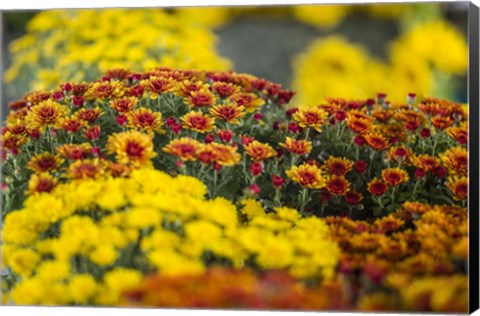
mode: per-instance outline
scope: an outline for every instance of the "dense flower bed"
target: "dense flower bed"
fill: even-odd
[[[8,269],[7,299],[17,304],[83,304],[116,305],[125,303],[124,290],[130,291],[131,304],[163,306],[166,299],[155,295],[158,284],[180,282],[176,291],[187,291],[181,285],[204,280],[208,283],[225,274],[250,282],[240,289],[230,289],[241,296],[225,297],[214,291],[211,302],[199,293],[198,300],[179,302],[180,306],[202,306],[281,307],[298,309],[356,308],[360,309],[466,311],[466,264],[468,244],[466,201],[468,190],[467,114],[463,105],[431,97],[418,98],[410,93],[405,103],[389,102],[385,93],[369,99],[327,98],[323,103],[295,108],[288,105],[294,93],[274,83],[250,75],[231,72],[185,71],[160,66],[140,74],[124,69],[111,69],[98,81],[86,83],[63,83],[55,91],[36,91],[9,105],[12,110],[2,131],[3,200],[5,224],[2,228],[3,265]],[[285,280],[285,292],[265,296],[258,287],[278,278]],[[283,295],[298,297],[289,307],[275,303]],[[340,293],[338,300],[324,300],[326,293]],[[142,278],[157,271],[152,285]],[[237,271],[209,269],[219,265]],[[443,284],[452,285],[439,291]]]

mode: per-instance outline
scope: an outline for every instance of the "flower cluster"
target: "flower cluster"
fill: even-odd
[[[95,79],[108,69],[119,67],[124,67],[138,71],[160,64],[183,69],[206,69],[225,70],[231,67],[231,63],[226,59],[218,55],[215,50],[216,38],[211,32],[202,27],[168,13],[166,9],[113,9],[91,10],[51,10],[37,13],[28,25],[27,34],[12,43],[10,49],[12,64],[5,74],[8,92],[13,97],[25,92],[21,88],[31,90],[50,89],[67,80],[81,81]]]
[[[125,176],[133,169],[146,166],[154,166],[164,171],[194,175],[208,183],[212,197],[226,186],[231,186],[237,182],[231,175],[241,169],[240,164],[242,157],[239,146],[242,142],[247,155],[259,163],[277,154],[268,144],[258,141],[247,144],[247,135],[265,137],[272,129],[274,114],[282,111],[281,105],[287,103],[294,94],[279,85],[248,75],[229,72],[181,71],[163,67],[158,67],[144,73],[134,73],[125,69],[113,69],[105,73],[101,80],[88,83],[63,83],[53,92],[41,91],[29,93],[21,100],[9,104],[12,110],[2,131],[2,142],[3,166],[7,191],[4,195],[4,213],[21,206],[24,195],[51,191],[57,183],[75,179]],[[241,164],[246,167],[246,154]]]
[[[125,306],[135,306],[201,308],[206,307],[248,309],[311,310],[333,310],[344,309],[345,304],[342,299],[341,286],[340,282],[331,282],[313,290],[299,283],[289,275],[279,270],[268,271],[261,273],[255,273],[251,270],[243,269],[238,271],[222,268],[214,268],[201,275],[185,275],[172,277],[156,275],[146,278],[141,285],[125,294]]]
[[[278,208],[267,214],[259,203],[253,200],[244,200],[240,209],[224,198],[205,200],[206,186],[196,178],[181,175],[174,177],[153,169],[137,169],[127,177],[75,180],[59,185],[49,193],[36,194],[26,200],[23,208],[7,214],[2,232],[3,264],[12,272],[7,278],[7,299],[17,304],[44,304],[49,305],[82,304],[117,305],[123,291],[139,284],[143,275],[156,271],[165,276],[201,274],[209,267],[217,265],[236,268],[249,267],[262,270],[282,269],[299,278],[323,279],[331,278],[338,261],[339,249],[329,236],[329,229],[324,221],[313,217],[301,219],[296,209]]]
[[[299,93],[296,101],[300,104],[320,103],[326,96],[339,95],[349,98],[365,98],[379,91],[389,91],[393,101],[403,101],[407,93],[414,91],[424,94],[444,95],[453,79],[444,79],[445,83],[438,78],[449,78],[453,75],[461,76],[466,75],[468,55],[467,43],[462,33],[443,20],[439,20],[418,25],[396,39],[388,49],[389,53],[388,60],[384,61],[371,56],[362,45],[351,43],[339,36],[333,36],[316,40],[302,53],[298,55],[294,61],[295,72],[293,82],[293,88]],[[444,43],[445,49],[440,53],[434,43]],[[455,97],[453,94],[447,97]]]
[[[469,254],[466,205],[468,194],[468,137],[467,114],[463,105],[446,100],[409,94],[406,103],[390,102],[384,92],[370,99],[329,98],[315,105],[296,107],[287,106],[294,93],[272,82],[245,74],[174,69],[159,66],[141,74],[118,68],[106,72],[101,80],[87,83],[64,82],[54,92],[36,91],[9,105],[12,109],[2,130],[3,205],[2,258],[7,271],[6,299],[16,304],[75,304],[219,307],[390,310],[466,311],[466,261]],[[200,283],[208,285],[201,293],[188,285]],[[216,281],[223,277],[233,279],[226,288]],[[289,305],[282,304],[284,297],[298,297]],[[165,297],[154,292],[161,285]],[[443,283],[453,285],[439,291]],[[274,290],[283,281],[282,290]],[[158,276],[145,279],[152,272]]]

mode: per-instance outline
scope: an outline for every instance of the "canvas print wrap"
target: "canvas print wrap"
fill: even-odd
[[[466,79],[468,55],[465,20],[469,3],[414,3],[408,4],[330,5],[63,10],[5,13],[7,66],[3,74],[6,110],[1,133],[2,182],[1,267],[3,304],[30,305],[217,308],[257,310],[466,312],[468,308],[468,114]]]

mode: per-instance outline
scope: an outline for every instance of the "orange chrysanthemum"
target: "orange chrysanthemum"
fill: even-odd
[[[347,113],[347,126],[353,131],[357,133],[362,134],[367,132],[371,129],[372,125],[372,121],[368,119],[353,117],[349,117]]]
[[[353,162],[348,159],[343,157],[344,158],[330,156],[324,163],[324,169],[330,174],[334,175],[343,176],[352,170],[353,164]]]
[[[235,93],[229,97],[229,100],[233,102],[239,106],[243,106],[246,110],[248,112],[254,112],[258,110],[258,108],[259,108],[265,104],[265,101],[256,95],[252,93]]]
[[[91,145],[88,143],[84,143],[82,144],[66,144],[59,147],[57,147],[57,152],[63,156],[71,160],[77,160],[86,158],[87,155],[91,153]]]
[[[192,161],[196,160],[196,154],[201,146],[200,142],[190,138],[185,137],[173,140],[168,143],[162,150],[167,153],[178,157],[182,160],[187,161]]]
[[[318,189],[322,188],[326,186],[326,180],[322,174],[322,172],[320,168],[314,165],[310,165],[305,163],[299,166],[294,166],[286,172],[287,176],[293,181],[305,187],[314,189]]]
[[[46,100],[32,107],[26,116],[26,120],[31,128],[38,129],[43,131],[47,127],[54,127],[59,122],[60,118],[64,117],[70,112],[67,106],[57,103],[51,100]]]
[[[468,196],[468,179],[469,178],[461,176],[463,177],[450,177],[447,186],[453,194],[453,198],[458,201],[465,200]]]
[[[396,162],[400,161],[405,165],[409,164],[412,156],[412,152],[410,149],[406,148],[403,145],[401,146],[392,147],[388,150],[387,155],[388,159],[394,162]]]
[[[55,126],[57,128],[66,131],[66,132],[75,133],[81,129],[85,126],[86,126],[86,122],[74,116],[73,117],[67,118],[61,118]]]
[[[374,110],[376,111],[372,111],[372,116],[376,118],[379,122],[385,123],[394,115],[393,111],[389,110]]]
[[[180,118],[183,122],[183,127],[198,132],[203,133],[208,132],[212,130],[214,126],[214,118],[208,116],[200,112],[191,111]]]
[[[466,148],[460,147],[453,147],[441,154],[439,156],[443,164],[447,169],[451,175],[467,176],[468,168],[468,153]]]
[[[468,141],[468,131],[466,126],[461,126],[459,127],[451,127],[446,130],[447,134],[451,137],[458,143],[463,145],[467,143]]]
[[[396,113],[394,116],[397,120],[405,122],[414,122],[420,125],[424,124],[426,121],[426,119],[423,113],[417,111],[411,110],[403,110],[401,111]]]
[[[28,141],[28,138],[22,135],[13,134],[13,133],[9,131],[2,135],[1,136],[1,144],[3,149],[17,150]]]
[[[409,179],[408,173],[404,170],[399,168],[388,168],[381,171],[382,179],[391,186],[396,186],[403,183],[408,181]]]
[[[159,112],[153,112],[152,110],[145,108],[137,108],[139,109],[133,110],[126,114],[128,121],[127,125],[132,128],[136,128],[145,131],[155,131],[161,133],[165,132],[162,128],[163,124],[162,119],[162,114]]]
[[[434,127],[439,130],[444,130],[449,127],[453,125],[455,122],[454,118],[448,117],[436,116],[431,119],[431,122]]]
[[[83,108],[81,109],[75,113],[74,117],[91,124],[95,122],[102,114],[103,116],[103,111],[99,108]]]
[[[241,159],[241,155],[237,152],[237,148],[232,146],[216,143],[211,143],[206,145],[202,145],[196,153],[198,160],[204,163],[217,163],[223,166],[231,166],[237,164]]]
[[[27,168],[37,173],[57,171],[60,167],[64,161],[59,155],[53,155],[50,153],[46,152],[41,154],[36,155],[31,159],[27,165]]]
[[[146,166],[151,166],[151,159],[157,155],[154,151],[151,136],[137,131],[126,131],[128,132],[117,133],[109,136],[107,142],[106,149],[109,154],[115,154],[117,162],[128,165],[131,165],[135,167]]]
[[[312,128],[321,133],[321,128],[326,122],[328,117],[328,113],[324,110],[318,107],[303,107],[298,110],[292,117],[297,121],[300,126],[305,128],[308,127]]]
[[[135,97],[124,97],[124,98],[113,100],[110,103],[110,107],[120,113],[127,113],[131,110],[137,105],[138,101],[139,100]]]
[[[367,143],[370,147],[376,150],[382,150],[386,149],[390,145],[388,140],[382,135],[378,133],[369,133],[364,136]]]
[[[328,179],[326,183],[326,188],[329,193],[336,196],[342,196],[346,194],[350,189],[350,182],[343,176],[331,175]]]
[[[153,76],[149,78],[140,82],[141,85],[145,87],[146,90],[150,92],[150,98],[152,99],[156,99],[160,94],[173,91],[175,87],[176,83],[176,81],[171,78],[167,78],[161,77]]]
[[[191,95],[192,92],[195,92],[203,89],[204,90],[208,90],[210,86],[202,81],[184,80],[179,85],[178,94],[183,97],[187,97]]]
[[[377,178],[373,178],[368,184],[368,191],[372,194],[376,196],[381,196],[387,191],[389,187],[388,186],[385,182]]]
[[[240,91],[240,87],[235,85],[231,83],[221,82],[214,82],[211,89],[214,92],[222,98],[226,98]]]
[[[93,100],[95,99],[100,100],[104,100],[118,98],[122,97],[124,94],[124,86],[121,82],[117,81],[107,81],[103,82],[96,82],[91,85],[85,93],[85,99],[89,100]]]
[[[310,153],[312,149],[312,142],[304,140],[298,140],[288,137],[287,137],[285,141],[285,143],[280,143],[279,145],[284,148],[291,153],[298,155],[305,155]]]
[[[125,177],[129,175],[132,170],[132,168],[128,166],[118,163],[113,162],[109,162],[109,163],[106,168],[106,169],[110,175],[111,174],[114,177]]]
[[[103,161],[97,158],[93,158],[95,159],[90,159],[78,160],[72,163],[69,167],[67,172],[67,176],[71,179],[85,179],[90,178],[94,179],[104,174],[105,169],[106,165]]]
[[[188,104],[193,108],[198,107],[207,107],[212,105],[215,104],[216,100],[215,95],[207,89],[203,88],[201,90],[195,91],[190,92],[190,94],[187,99]]]
[[[246,115],[244,107],[233,104],[227,104],[223,105],[219,105],[213,106],[210,110],[210,114],[216,118],[223,120],[224,120],[230,123],[239,124],[239,123],[238,119],[243,117]]]
[[[435,157],[431,156],[427,154],[423,154],[421,155],[414,155],[411,157],[411,161],[413,165],[417,168],[422,169],[428,172],[432,171],[433,170],[440,165],[440,161]]]
[[[268,144],[262,143],[258,141],[255,140],[250,143],[244,146],[245,152],[250,156],[252,160],[258,161],[261,160],[265,160],[275,156],[278,153]]]
[[[28,186],[27,194],[30,195],[37,193],[47,192],[51,192],[56,185],[57,185],[58,181],[55,177],[52,176],[48,173],[40,173],[38,174],[33,174],[29,181]]]

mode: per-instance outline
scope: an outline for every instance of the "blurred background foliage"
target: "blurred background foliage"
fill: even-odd
[[[386,92],[392,100],[403,102],[407,93],[428,94],[466,102],[467,86],[467,2],[443,3],[370,4],[360,5],[303,5],[255,7],[204,7],[156,9],[59,10],[36,12],[3,12],[4,34],[2,45],[4,59],[4,105],[31,90],[56,88],[61,81],[92,80],[108,68],[124,66],[138,71],[156,64],[182,68],[205,69],[232,69],[239,72],[245,72],[277,82],[298,92],[293,102],[297,104],[319,103],[327,96],[340,96],[348,98],[372,97],[376,92]]]

